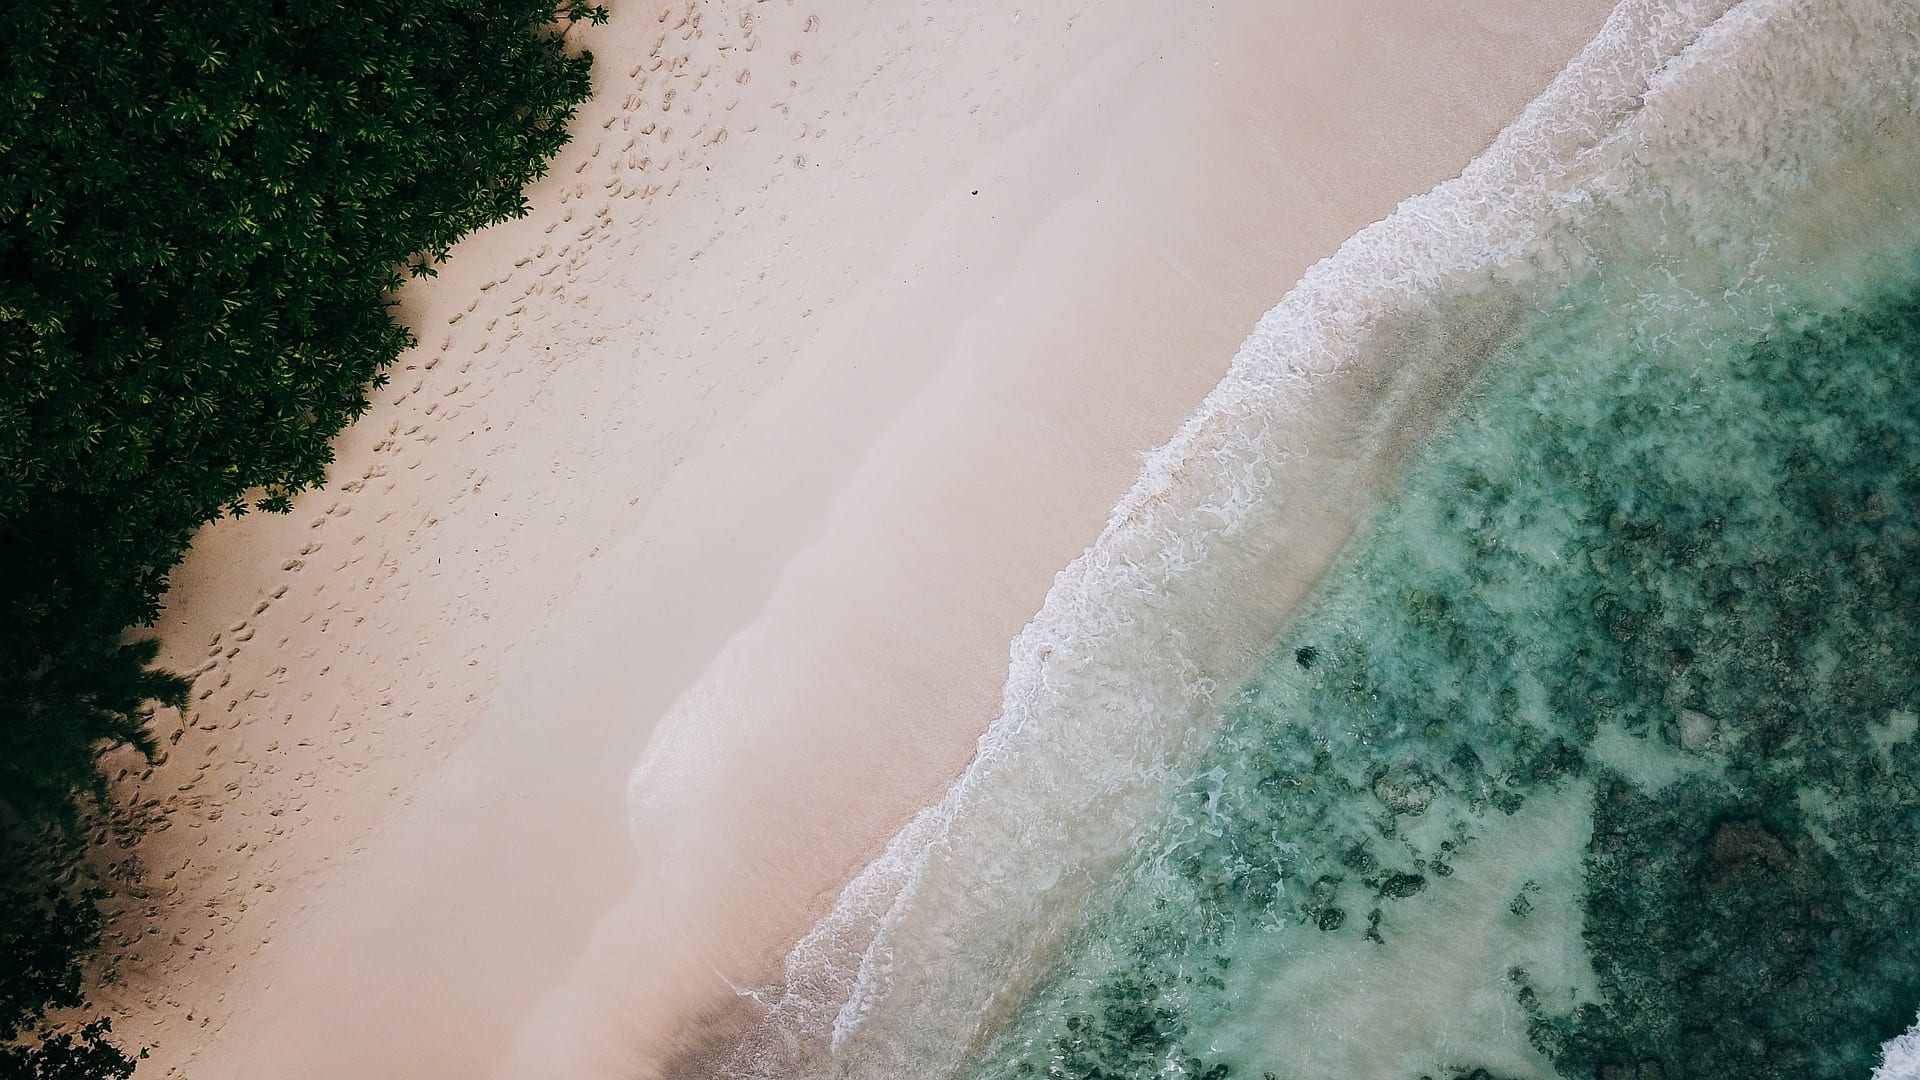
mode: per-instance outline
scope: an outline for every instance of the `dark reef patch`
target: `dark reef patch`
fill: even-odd
[[[1526,1019],[1528,1066],[1578,1078],[1863,1077],[1920,1001],[1920,859],[1920,616],[1920,265],[1909,265],[1876,297],[1719,341],[1626,335],[1601,292],[1571,296],[1503,354],[1450,427],[1410,468],[1405,486],[1349,552],[1237,702],[1053,977],[982,1062],[981,1076],[1286,1078],[1284,1046],[1269,1052],[1243,1038],[1250,993],[1274,985],[1300,950],[1351,941],[1359,957],[1425,931],[1460,889],[1490,830],[1525,821],[1545,795],[1590,797],[1591,829],[1569,900],[1528,877],[1504,888],[1487,918],[1520,938],[1555,912],[1579,933],[1592,974],[1587,986],[1554,985],[1531,963],[1506,969],[1501,990]],[[1487,1061],[1431,1061],[1429,1076],[1477,1079],[1501,1074]]]

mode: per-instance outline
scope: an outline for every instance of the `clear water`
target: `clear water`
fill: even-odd
[[[974,1072],[980,1077],[1273,1077],[1508,1076],[1863,1077],[1920,1001],[1920,739],[1920,259],[1889,266],[1858,303],[1780,318],[1758,336],[1647,340],[1615,288],[1579,287],[1505,351],[1283,638],[1159,816],[1142,830],[1111,894],[1100,899],[1049,979]]]
[[[964,776],[900,835],[791,954],[744,1039],[685,1073],[733,1077],[1498,1078],[1863,1077],[1920,1006],[1918,861],[1920,461],[1920,11],[1907,0],[1628,0],[1563,77],[1465,173],[1354,237],[1261,320],[1225,379],[1143,476],[1014,645],[1003,709]]]

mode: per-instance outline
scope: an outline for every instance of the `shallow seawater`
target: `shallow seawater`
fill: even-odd
[[[1568,288],[1495,358],[1225,713],[1217,740],[1193,762],[1040,984],[971,1070],[979,1078],[1047,1077],[1865,1077],[1920,997],[1920,637],[1920,255],[1906,255],[1852,281],[1687,324],[1648,282],[1595,275]]]
[[[1920,12],[1905,0],[1625,0],[1582,56],[1469,169],[1347,241],[1263,317],[1214,391],[1142,475],[1013,644],[1003,704],[966,771],[855,878],[752,1001],[757,1016],[740,1040],[684,1074],[759,1080],[948,1077],[1422,1078],[1860,1077],[1920,1006],[1920,781],[1920,572]],[[1890,1048],[1878,1080],[1909,1080],[1919,1026]]]

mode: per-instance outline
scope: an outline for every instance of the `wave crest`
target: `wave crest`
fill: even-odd
[[[1913,109],[1914,15],[1872,0],[1818,6],[1797,0],[1624,1],[1580,57],[1459,177],[1407,202],[1314,267],[1254,328],[1222,381],[1167,445],[1150,456],[1094,545],[1058,575],[1039,613],[1013,642],[1001,710],[964,774],[892,840],[787,957],[780,982],[753,995],[766,1011],[718,1070],[729,1078],[936,1075],[957,1069],[1021,998],[1187,752],[1208,733],[1221,695],[1237,689],[1284,617],[1334,557],[1406,451],[1538,298],[1592,266],[1609,245],[1641,244],[1670,228],[1720,252],[1730,282],[1777,253],[1743,225],[1788,191],[1813,183],[1821,163],[1878,111]],[[1836,54],[1850,58],[1857,87],[1830,78]],[[1860,78],[1862,48],[1874,52],[1880,75]]]

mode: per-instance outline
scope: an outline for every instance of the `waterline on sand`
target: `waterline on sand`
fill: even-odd
[[[903,831],[788,958],[782,984],[756,992],[768,1009],[725,1065],[730,1076],[951,1075],[983,1049],[1038,985],[1142,827],[1212,739],[1223,707],[1258,667],[1285,620],[1398,473],[1401,462],[1493,354],[1568,286],[1648,251],[1672,253],[1650,268],[1671,276],[1683,301],[1642,308],[1634,331],[1649,341],[1701,333],[1735,291],[1750,302],[1736,318],[1763,316],[1814,288],[1794,275],[1814,255],[1823,271],[1871,257],[1847,214],[1843,180],[1901,175],[1912,162],[1913,25],[1898,6],[1864,3],[1817,6],[1752,0],[1739,6],[1625,3],[1569,71],[1460,178],[1408,203],[1318,266],[1255,329],[1223,382],[1170,445],[1155,455],[1094,546],[1059,577],[1041,612],[1016,641],[1002,711],[961,781]]]

